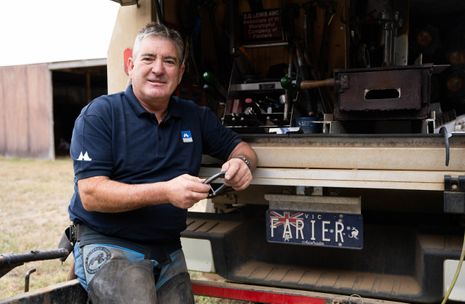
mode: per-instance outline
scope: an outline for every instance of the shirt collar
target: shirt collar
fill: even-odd
[[[137,116],[148,115],[146,114],[152,115],[152,113],[148,112],[140,103],[133,91],[132,85],[129,85],[124,93],[127,97],[130,105]],[[168,108],[168,112],[166,118],[167,120],[171,117],[175,117],[179,118],[182,114],[182,109],[180,105],[179,98],[175,96],[171,96]]]
[[[140,103],[134,94],[132,85],[129,85],[125,91],[125,95],[127,98],[131,107],[138,117],[139,116],[146,115],[145,113],[151,114],[149,112],[145,110],[145,109]]]

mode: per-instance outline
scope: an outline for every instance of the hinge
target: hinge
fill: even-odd
[[[444,175],[444,212],[447,213],[461,214],[465,214],[465,176],[456,176]]]

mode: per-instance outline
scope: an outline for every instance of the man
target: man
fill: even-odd
[[[239,191],[249,186],[257,160],[255,152],[233,132],[223,127],[211,111],[194,103],[171,95],[181,81],[184,70],[183,43],[178,33],[162,25],[149,24],[137,34],[128,68],[131,84],[124,92],[96,98],[83,109],[75,124],[71,146],[71,155],[74,161],[75,179],[75,191],[69,206],[70,219],[78,226],[78,241],[74,249],[75,263],[75,272],[83,287],[87,289],[92,303],[193,303],[190,281],[180,243],[180,232],[185,229],[187,209],[208,196],[210,187],[197,177],[203,153],[226,161],[222,166],[225,176],[226,184]]]

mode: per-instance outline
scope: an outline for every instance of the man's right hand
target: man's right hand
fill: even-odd
[[[201,200],[207,198],[210,189],[209,185],[203,183],[203,179],[193,176],[186,174],[184,174],[173,179],[167,182],[167,194],[169,202],[173,205],[179,208],[186,209],[190,208],[196,203]]]

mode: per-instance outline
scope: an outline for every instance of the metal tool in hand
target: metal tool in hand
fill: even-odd
[[[226,172],[222,171],[219,172],[206,179],[203,183],[206,184],[210,185],[210,191],[208,195],[208,198],[211,198],[216,196],[226,191],[229,188],[225,185],[224,181],[217,189],[213,188],[211,184],[216,180],[222,178],[224,178]]]

